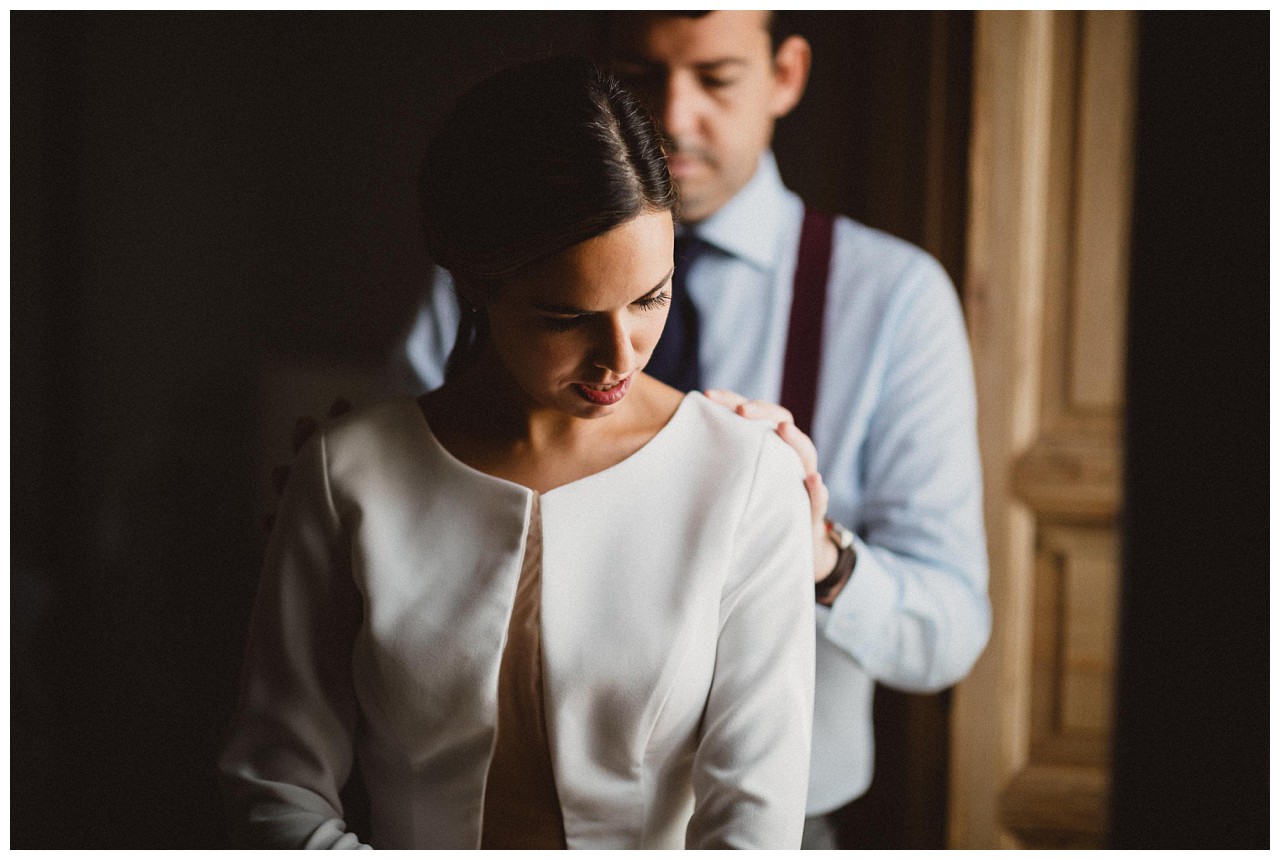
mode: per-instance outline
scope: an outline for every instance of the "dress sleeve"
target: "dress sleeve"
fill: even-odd
[[[365,848],[345,827],[339,792],[351,772],[352,741],[357,715],[351,668],[352,647],[360,619],[360,599],[351,577],[349,548],[333,505],[326,471],[324,435],[319,433],[297,456],[271,537],[253,611],[238,705],[219,767],[238,842],[248,847],[307,848]]]
[[[764,440],[751,489],[734,540],[730,572],[722,593],[715,670],[694,762],[695,809],[687,830],[688,848],[800,848],[810,759],[814,670],[812,536],[802,468],[796,455],[771,431]]]
[[[913,282],[901,291],[904,301],[882,326],[884,360],[877,401],[862,444],[864,455],[861,475],[825,477],[860,481],[863,491],[858,521],[849,525],[859,534],[855,572],[830,609],[818,608],[819,628],[828,640],[851,655],[875,680],[912,692],[932,692],[955,683],[968,672],[986,644],[991,625],[972,363],[956,293],[939,265],[930,260],[913,272]]]

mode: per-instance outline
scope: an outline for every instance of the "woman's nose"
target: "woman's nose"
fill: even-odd
[[[624,376],[634,370],[636,361],[636,351],[633,341],[631,328],[625,319],[604,317],[600,340],[593,361],[596,366],[610,371],[620,376]]]

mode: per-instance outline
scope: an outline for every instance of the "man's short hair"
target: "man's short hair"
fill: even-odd
[[[781,42],[794,32],[786,14],[775,10],[767,10],[766,15],[765,26],[770,38],[771,54],[776,55]],[[604,16],[601,43],[607,47],[610,43],[614,23],[619,15],[642,14],[638,12],[623,12],[606,12]],[[704,17],[714,10],[683,11],[655,10],[644,14],[695,19]]]

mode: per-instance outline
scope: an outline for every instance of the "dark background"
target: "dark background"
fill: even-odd
[[[1109,847],[1115,848],[1268,848],[1270,819],[1269,358],[1270,211],[1269,138],[1269,14],[1146,14],[1141,19],[1128,350],[1121,606]]]
[[[263,426],[273,375],[281,365],[378,371],[402,334],[426,269],[412,189],[420,151],[442,111],[464,87],[502,64],[591,44],[598,23],[590,13],[13,13],[11,19],[11,847],[216,847],[224,839],[212,768],[232,702],[247,615],[264,541],[262,492],[272,449],[285,456],[289,426]],[[1169,550],[1160,497],[1194,490],[1201,529],[1240,527],[1240,536],[1193,570],[1166,557],[1145,567],[1147,587],[1169,595],[1169,580],[1219,583],[1208,595],[1192,591],[1204,622],[1236,621],[1234,684],[1267,685],[1259,619],[1267,594],[1261,510],[1266,254],[1266,98],[1264,17],[1212,30],[1191,19],[1153,26],[1144,14],[1140,73],[1139,134],[1130,392],[1139,418],[1129,432],[1159,454],[1193,456],[1159,431],[1174,406],[1199,419],[1198,452],[1226,427],[1235,443],[1223,461],[1198,456],[1193,475],[1130,458],[1136,501],[1145,476],[1168,472],[1165,485],[1146,484],[1158,515],[1134,526]],[[814,204],[850,215],[926,246],[959,281],[963,259],[971,16],[962,13],[802,13],[792,20],[815,47],[814,78],[805,102],[779,126],[776,148],[785,181]],[[941,847],[945,838],[947,696],[907,696],[882,689],[877,700],[878,773],[871,793],[843,815],[844,839],[858,846]],[[1117,760],[1159,780],[1146,715],[1174,683],[1121,700]],[[1167,642],[1169,628],[1145,616],[1161,636],[1134,635],[1133,606],[1153,606],[1137,588],[1142,572],[1126,578],[1125,648],[1133,660],[1134,640]],[[1267,712],[1265,697],[1233,697],[1214,686],[1216,718]],[[1170,361],[1199,367],[1171,396],[1147,383],[1163,378]],[[1174,743],[1198,741],[1203,724],[1186,722]],[[1180,111],[1187,86],[1203,95],[1194,114]],[[1191,72],[1182,58],[1188,44],[1200,44]],[[1184,668],[1208,652],[1194,647],[1181,655]],[[1207,206],[1216,232],[1196,231]],[[1125,564],[1142,567],[1148,556],[1131,549]],[[1223,155],[1202,172],[1206,150]],[[1220,286],[1228,257],[1239,265]]]

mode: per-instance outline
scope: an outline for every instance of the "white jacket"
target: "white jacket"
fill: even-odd
[[[799,460],[767,425],[746,421],[691,393],[667,426],[642,449],[609,469],[541,495],[543,539],[542,629],[546,718],[567,843],[570,848],[799,847],[809,763],[814,663],[811,531]],[[252,623],[239,708],[221,765],[229,796],[250,844],[301,847],[355,846],[357,835],[346,833],[338,793],[358,756],[372,805],[372,832],[358,838],[380,848],[476,848],[480,842],[484,786],[495,734],[497,674],[521,563],[533,492],[473,469],[451,456],[434,438],[415,401],[406,397],[379,405],[328,428],[299,454],[269,547]]]

